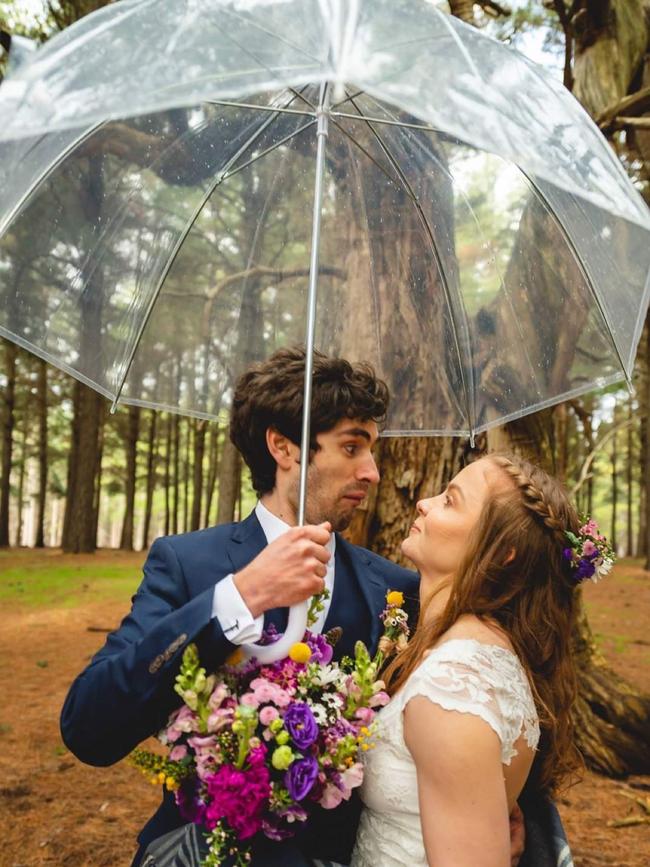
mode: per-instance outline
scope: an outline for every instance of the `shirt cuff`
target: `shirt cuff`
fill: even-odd
[[[237,645],[256,642],[261,638],[264,624],[263,614],[254,619],[234,583],[234,575],[230,574],[216,584],[213,597],[212,612],[212,617],[216,618],[226,638],[232,643]]]

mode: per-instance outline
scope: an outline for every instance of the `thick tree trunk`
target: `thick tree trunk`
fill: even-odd
[[[203,466],[205,450],[205,439],[207,422],[200,419],[195,419],[193,427],[194,429],[194,450],[193,473],[193,496],[191,516],[191,530],[198,530],[201,522],[201,508],[203,488]]]
[[[37,388],[38,414],[38,450],[39,480],[35,543],[36,549],[45,547],[44,534],[45,513],[47,490],[48,464],[48,435],[47,366],[45,361],[38,360],[38,384]]]
[[[156,476],[157,452],[157,412],[153,409],[150,413],[150,422],[148,435],[147,450],[146,494],[142,541],[142,549],[147,550],[149,543],[149,536]]]
[[[106,406],[105,402],[100,402],[98,408],[99,414],[98,425],[99,423],[96,465],[95,498],[94,499],[94,534],[96,539],[98,531],[101,501],[102,467],[102,461],[105,442],[105,428]]]
[[[137,445],[139,436],[140,418],[140,408],[136,406],[130,406],[125,424],[124,438],[126,475],[125,484],[125,509],[121,535],[120,550],[133,550],[134,520],[137,464]]]
[[[13,432],[15,421],[14,411],[15,403],[16,367],[18,350],[15,344],[6,341],[4,347],[6,384],[3,397],[2,438],[2,476],[0,482],[0,547],[8,547],[10,543],[9,536],[10,482],[12,464]]]
[[[68,485],[62,544],[64,551],[68,553],[88,553],[96,550],[96,531],[95,508],[96,482],[103,399],[96,392],[76,381],[74,391],[74,415],[72,424],[71,445],[68,468]]]
[[[217,523],[231,522],[234,518],[235,508],[239,491],[239,469],[241,460],[238,452],[227,435],[224,444],[219,469],[219,479],[218,486],[219,490]]]
[[[185,425],[184,448],[183,479],[183,532],[187,532],[189,528],[189,524],[190,472],[191,443],[190,426],[191,422],[188,417]]]

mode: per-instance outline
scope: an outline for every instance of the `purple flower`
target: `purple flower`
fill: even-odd
[[[284,779],[285,784],[290,795],[296,801],[302,801],[313,787],[318,776],[318,763],[312,756],[294,761],[286,773]]]
[[[595,566],[593,562],[586,558],[581,558],[578,565],[575,575],[577,581],[581,581],[592,577],[595,572]]]
[[[284,724],[292,739],[297,748],[304,751],[313,744],[318,736],[319,731],[318,726],[311,710],[307,704],[300,702],[295,702],[288,707],[284,717]]]
[[[237,835],[239,840],[248,839],[260,830],[264,811],[271,793],[269,769],[262,763],[257,762],[247,770],[239,770],[231,765],[222,765],[217,772],[206,780],[209,802],[206,810],[204,823],[211,831],[221,819],[225,819]],[[262,758],[256,755],[256,759]]]
[[[566,560],[571,561],[573,560],[573,555],[574,553],[572,548],[567,547],[563,551],[563,555]]]
[[[199,797],[197,781],[193,780],[183,781],[180,788],[175,793],[175,801],[178,807],[180,814],[185,821],[197,824],[203,824],[206,812],[206,803]]]
[[[311,662],[315,662],[321,665],[327,665],[331,662],[333,655],[333,648],[323,634],[314,634],[308,631],[305,635],[305,640],[312,652]]]

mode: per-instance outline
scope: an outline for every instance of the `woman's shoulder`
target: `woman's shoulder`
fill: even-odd
[[[438,648],[448,641],[457,640],[464,640],[481,644],[500,647],[514,653],[513,645],[505,632],[496,622],[484,620],[475,615],[469,614],[464,614],[442,635],[436,645]]]

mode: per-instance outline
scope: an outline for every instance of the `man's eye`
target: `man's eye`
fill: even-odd
[[[349,444],[345,446],[344,447],[346,451],[349,455],[353,455],[356,453],[357,449],[357,445],[355,444]]]

